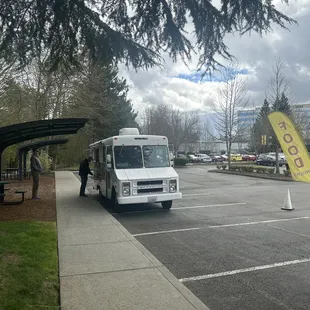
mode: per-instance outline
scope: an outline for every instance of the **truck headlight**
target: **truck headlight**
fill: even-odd
[[[125,196],[129,196],[130,194],[130,183],[128,182],[124,182],[126,183],[122,183],[122,195]]]
[[[169,183],[169,192],[176,192],[177,190],[177,180],[170,180]]]

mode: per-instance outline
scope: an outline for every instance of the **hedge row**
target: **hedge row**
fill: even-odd
[[[253,173],[253,172],[267,174],[275,174],[275,168],[265,167],[259,167],[248,165],[250,166],[232,165],[231,164],[230,171],[246,172]],[[226,165],[218,165],[217,168],[219,170],[226,170],[228,166]]]
[[[189,161],[188,159],[184,158],[175,158],[174,161],[174,165],[177,166],[185,166]]]

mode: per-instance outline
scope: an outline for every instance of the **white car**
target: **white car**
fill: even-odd
[[[205,154],[196,154],[195,156],[198,158],[200,162],[205,163],[211,163],[212,161],[211,157]]]
[[[279,161],[286,161],[286,157],[285,157],[284,153],[278,153],[278,157]],[[268,154],[268,155],[273,157],[276,158],[276,154],[275,152],[271,152],[269,153]]]
[[[199,162],[200,161],[199,157],[198,157],[194,155],[190,154],[189,156],[188,154],[189,161],[192,162]]]

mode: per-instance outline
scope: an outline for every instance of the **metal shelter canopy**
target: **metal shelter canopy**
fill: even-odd
[[[3,127],[0,127],[0,181],[2,177],[2,168],[1,161],[3,152],[8,146],[29,140],[45,137],[51,136],[72,134],[76,134],[79,129],[83,128],[88,120],[87,118],[63,118],[59,119],[43,120],[27,122],[11,125]]]
[[[60,119],[56,119],[35,121],[28,122],[11,125],[3,127],[0,127],[0,153],[2,153],[8,146],[29,140],[50,136],[71,134],[75,134],[80,129],[85,126],[88,119],[84,118],[64,118]]]
[[[70,139],[53,139],[51,140],[43,140],[32,143],[29,143],[21,146],[18,150],[18,163],[19,161],[18,168],[18,172],[19,180],[22,181],[22,177],[26,178],[27,171],[26,170],[27,153],[32,149],[47,146],[54,145],[58,145],[67,143]]]
[[[38,148],[51,145],[64,144],[68,142],[70,140],[68,139],[50,139],[52,140],[48,140],[38,141],[36,142],[23,145],[18,149],[18,153],[21,153],[30,151],[31,149]]]

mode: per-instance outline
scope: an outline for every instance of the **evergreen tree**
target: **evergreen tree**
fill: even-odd
[[[126,80],[118,78],[118,71],[116,67],[104,65],[100,63],[96,63],[89,68],[85,68],[86,71],[84,76],[77,80],[75,87],[75,91],[72,97],[72,105],[68,112],[69,115],[88,117],[91,121],[86,125],[88,135],[91,141],[90,142],[118,134],[120,129],[124,127],[137,127],[136,119],[137,114],[133,109],[131,101],[127,98],[128,88]]]
[[[5,59],[8,63],[18,59],[21,66],[25,66],[31,60],[42,55],[47,55],[49,68],[54,70],[62,63],[68,66],[78,64],[80,56],[90,52],[92,59],[101,60],[107,63],[115,63],[121,61],[136,68],[143,66],[148,67],[158,64],[161,51],[167,51],[175,61],[179,55],[182,59],[190,59],[192,50],[195,45],[200,54],[199,61],[199,67],[210,66],[217,64],[215,57],[217,53],[226,58],[232,57],[223,40],[227,34],[237,32],[242,35],[253,31],[260,34],[271,32],[273,23],[284,28],[295,21],[276,9],[272,0],[241,1],[229,0],[221,1],[221,6],[212,5],[211,0],[154,1],[138,0],[131,1],[123,0],[69,0],[65,1],[57,0],[42,0],[38,1],[20,0],[16,1],[8,0],[0,0],[0,59]],[[192,43],[186,38],[186,28],[191,20],[193,22],[196,41]]]
[[[287,97],[283,92],[281,95],[281,97],[277,97],[275,101],[272,106],[272,110],[273,112],[277,111],[282,112],[289,116],[293,115],[292,114],[292,111],[291,106]]]
[[[269,103],[266,98],[257,117],[257,122],[263,125],[265,125],[269,113],[270,113],[270,108]]]
[[[277,96],[274,103],[273,102],[272,111],[274,112],[278,111],[283,113],[290,117],[292,116],[292,112],[290,104],[288,99],[286,95],[282,91],[281,97]],[[280,173],[279,166],[278,154],[280,147],[280,145],[276,135],[273,130],[271,131],[272,135],[272,147],[276,154],[276,173]]]
[[[271,134],[271,126],[268,119],[268,115],[271,111],[269,104],[269,103],[266,98],[257,117],[254,125],[251,132],[251,143],[250,145],[251,149],[255,150],[256,153],[266,152],[270,151],[270,143],[269,138]],[[262,145],[262,136],[266,136],[266,145]]]
[[[280,102],[280,106],[279,110],[289,116],[292,116],[292,111],[291,106],[288,99],[283,92],[281,98]]]

